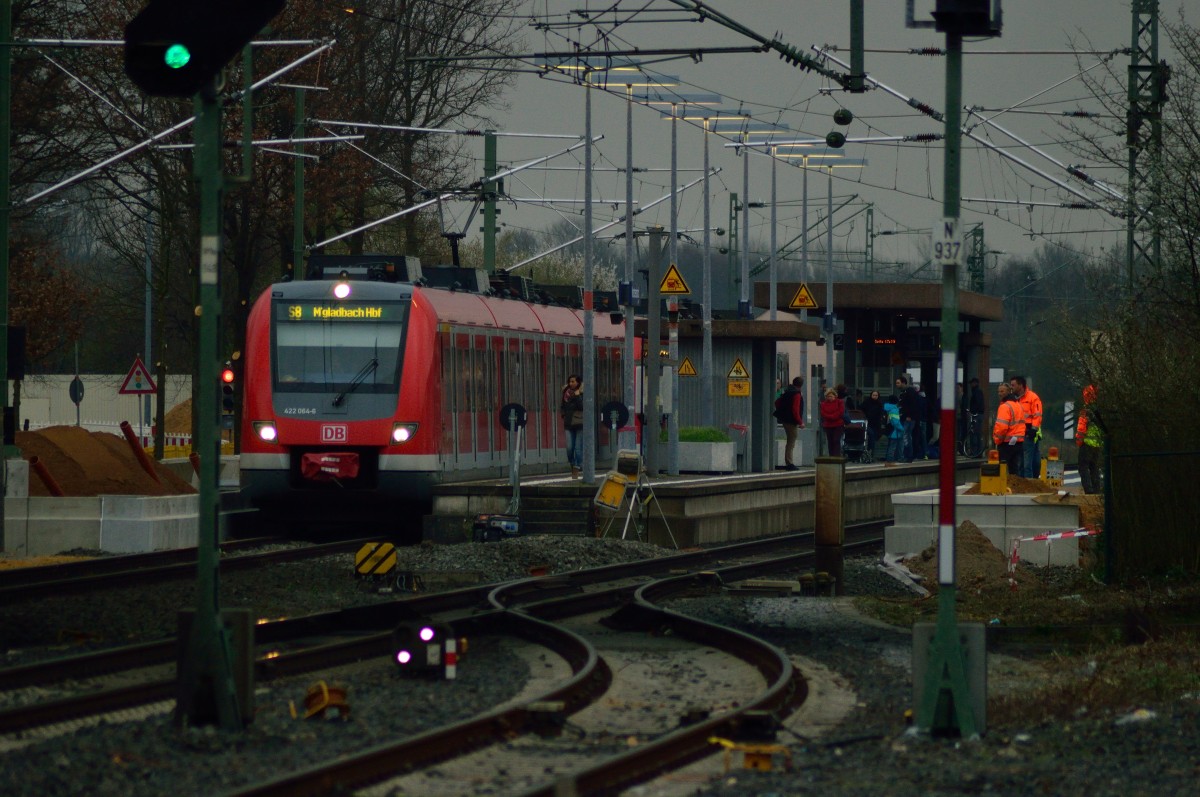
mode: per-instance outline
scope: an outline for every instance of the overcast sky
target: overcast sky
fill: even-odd
[[[965,44],[963,104],[981,106],[999,124],[1065,165],[1079,162],[1054,140],[1066,135],[1055,123],[1062,111],[1100,110],[1078,79],[1079,67],[1069,49],[1113,51],[1130,45],[1131,14],[1128,0],[1005,0],[1002,37]],[[722,109],[745,109],[757,118],[789,125],[788,138],[822,137],[835,128],[852,137],[940,133],[944,127],[881,90],[855,95],[835,90],[827,79],[784,63],[776,54],[710,54],[699,63],[686,59],[653,65],[653,72],[679,78],[678,91],[720,93]],[[1049,181],[969,141],[964,141],[963,199],[1006,200],[1008,204],[964,200],[961,214],[966,227],[983,221],[988,249],[1027,255],[1048,241],[1095,251],[1123,238],[1121,222],[1107,213],[1008,203],[1015,201],[1053,203],[1079,200]],[[858,196],[835,221],[873,202],[875,231],[898,231],[905,234],[876,237],[876,262],[919,261],[928,254],[928,237],[906,231],[929,229],[942,215],[942,148],[940,143],[847,145],[846,157],[867,159],[866,167],[835,172],[835,203]],[[601,24],[528,28],[528,52],[570,51],[576,41],[607,50],[664,47],[741,47],[754,42],[710,20],[700,25],[665,0],[611,3],[529,0],[528,14],[550,23],[582,22],[581,10]],[[894,90],[941,110],[945,104],[945,58],[907,54],[909,48],[944,46],[944,33],[905,29],[904,1],[867,2],[866,38],[868,74]],[[755,32],[809,51],[812,45],[835,45],[838,57],[849,60],[849,3],[824,1],[714,0],[711,5]],[[583,134],[585,100],[582,87],[525,73],[507,95],[512,108],[498,117],[501,130],[529,133]],[[593,92],[593,131],[606,137],[595,149],[595,163],[601,170],[625,165],[626,110],[622,86],[614,85],[612,93]],[[668,169],[670,165],[670,124],[651,108],[634,107],[634,168]],[[507,181],[508,194],[518,197],[583,198],[582,169],[525,172]],[[729,191],[742,192],[742,164],[722,138],[710,138],[711,163],[723,170],[711,183],[713,225],[727,226]],[[792,240],[801,230],[802,171],[792,160],[778,166],[778,241]],[[505,205],[501,219],[507,226],[539,230],[565,217],[582,227],[582,207],[562,204],[555,209]],[[1080,188],[1060,167],[997,130],[979,127],[977,133],[1058,180]],[[697,126],[679,126],[679,183],[698,178],[703,155],[703,134]],[[517,163],[564,148],[560,140],[502,138],[499,147],[503,162]],[[668,193],[670,174],[657,171],[637,174],[635,196],[643,205]],[[866,234],[865,213],[837,227],[835,248],[863,251]],[[679,227],[701,233],[703,193],[694,188],[681,200]],[[751,159],[750,200],[769,201],[771,167],[765,157]],[[624,199],[624,175],[596,170],[593,197],[598,200]],[[809,172],[810,223],[825,211],[826,177]],[[769,208],[752,212],[750,239],[768,242]],[[668,202],[639,216],[637,223],[670,225]],[[620,212],[610,205],[595,206],[596,227],[614,219]],[[842,106],[856,116],[850,127],[836,127],[831,115]],[[550,162],[555,167],[582,167],[583,150]],[[934,0],[917,0],[917,17],[927,19]],[[1095,173],[1120,185],[1124,175],[1106,168]],[[1129,56],[1115,55],[1117,71],[1124,75]],[[1082,54],[1078,62],[1092,67],[1101,56]],[[1176,20],[1177,7],[1164,4],[1163,15]],[[820,235],[810,256],[817,258],[825,236]],[[457,207],[458,223],[465,223],[467,208]],[[597,14],[616,5],[621,14]]]

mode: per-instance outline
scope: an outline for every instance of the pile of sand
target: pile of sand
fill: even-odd
[[[1009,493],[1014,494],[1056,493],[1059,488],[1039,479],[1025,478],[1009,474],[1007,478]],[[979,484],[974,484],[962,494],[973,495],[980,494]]]
[[[106,494],[139,495],[174,495],[194,493],[195,489],[168,468],[150,458],[151,464],[159,478],[157,482],[142,468],[126,440],[114,434],[89,431],[80,427],[56,426],[30,432],[17,432],[15,442],[26,461],[36,456],[68,497],[91,496]],[[50,496],[50,491],[31,467],[29,479],[30,496]]]
[[[959,524],[955,538],[956,581],[957,587],[975,592],[1010,589],[1009,576],[1009,555],[997,549],[972,521],[966,520]],[[903,560],[906,567],[923,577],[922,584],[937,585],[937,548],[935,543],[916,556]],[[1018,568],[1015,575],[1019,585],[1024,585],[1035,581],[1028,571]]]
[[[192,402],[190,398],[169,410],[164,417],[165,433],[169,435],[186,434],[192,434]]]

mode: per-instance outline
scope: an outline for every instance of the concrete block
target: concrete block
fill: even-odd
[[[101,518],[100,499],[96,497],[32,497],[27,500],[26,529],[26,556],[46,556],[78,548],[95,550],[99,548]]]
[[[25,459],[5,459],[6,478],[5,483],[5,495],[7,499],[27,498],[29,494],[28,490],[29,478],[29,463]]]
[[[1036,503],[1033,495],[1015,495],[993,496],[962,494],[970,485],[958,487],[955,516],[958,523],[969,520],[1004,554],[1010,554],[1015,540],[1049,532],[1075,529],[1078,522],[1078,508],[1072,505]],[[885,529],[885,552],[892,554],[909,554],[924,550],[936,541],[938,494],[937,489],[892,496],[895,525]],[[1078,565],[1078,546],[1076,540],[1060,540],[1049,543],[1025,543],[1020,546],[1019,558],[1040,565]]]
[[[99,545],[104,551],[128,553],[182,547],[196,546],[197,542],[199,496],[194,495],[145,497],[120,495],[100,496],[102,517]]]

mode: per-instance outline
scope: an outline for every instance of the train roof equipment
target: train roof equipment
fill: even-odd
[[[370,253],[356,255],[310,254],[307,263],[307,280],[331,280],[348,279],[368,281],[420,283],[424,277],[420,260],[413,256]]]

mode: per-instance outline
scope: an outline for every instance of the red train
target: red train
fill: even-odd
[[[376,517],[385,509],[419,512],[429,503],[431,488],[438,483],[504,476],[507,472],[509,435],[499,424],[500,408],[516,401],[528,410],[521,465],[526,472],[566,472],[565,437],[559,414],[560,391],[569,373],[582,373],[582,312],[571,308],[399,281],[394,268],[336,268],[337,277],[278,283],[265,290],[251,310],[246,334],[240,468],[243,496],[252,506],[314,519],[349,520]],[[590,386],[598,406],[620,397],[624,327],[602,312],[594,315],[598,384]]]

